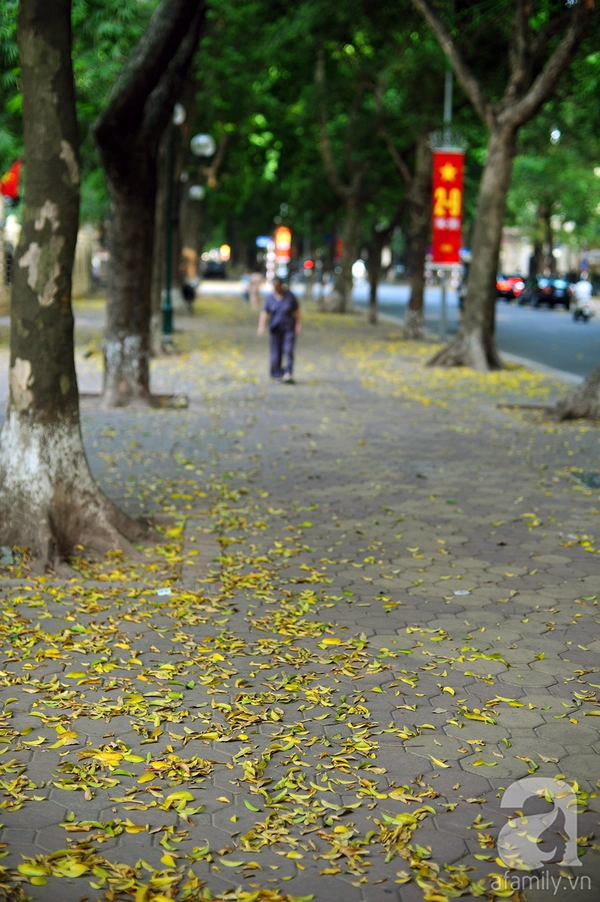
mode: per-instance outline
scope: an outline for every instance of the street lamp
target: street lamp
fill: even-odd
[[[173,331],[172,280],[172,253],[174,208],[175,152],[176,131],[173,127],[169,144],[168,161],[168,180],[166,226],[166,255],[165,276],[166,280],[164,301],[161,307],[163,338],[170,342]],[[214,154],[216,147],[214,139],[209,134],[198,134],[191,139],[190,148],[195,157],[209,157]],[[186,116],[185,108],[181,104],[177,103],[174,108],[172,117],[173,125],[179,127],[185,122]],[[190,188],[190,197],[194,188],[201,191],[202,195],[196,194],[195,199],[200,199],[204,194],[204,187],[195,185]]]
[[[216,144],[214,139],[211,135],[205,134],[197,134],[190,140],[190,148],[193,154],[198,157],[209,157],[213,155],[216,149]]]

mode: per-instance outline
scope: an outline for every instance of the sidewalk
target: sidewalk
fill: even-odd
[[[422,368],[434,346],[405,343],[389,322],[370,329],[362,317],[309,314],[297,351],[297,386],[267,383],[267,343],[255,338],[256,319],[238,299],[202,300],[194,317],[178,319],[183,355],[154,363],[153,391],[189,393],[188,410],[102,411],[84,401],[83,430],[92,469],[106,492],[133,515],[159,513],[167,525],[166,542],[132,564],[115,555],[100,566],[82,561],[73,581],[37,581],[0,569],[3,717],[0,798],[5,877],[20,871],[27,896],[45,902],[235,899],[364,902],[514,898],[523,887],[530,902],[593,900],[599,893],[597,781],[600,775],[600,616],[600,498],[592,473],[598,471],[599,424],[554,424],[539,408],[567,389],[546,376],[517,368],[490,375]],[[502,863],[495,841],[518,808],[530,815],[525,834],[545,832],[534,816],[540,806],[558,818],[539,845],[513,833],[514,851],[529,861],[562,843],[570,856],[575,838],[584,854],[580,868],[550,864],[536,877]],[[518,779],[562,776],[570,786],[554,804],[524,797],[500,810],[502,793]],[[96,346],[101,310],[94,308],[79,333],[78,367],[81,391],[100,385],[100,354],[82,355]]]

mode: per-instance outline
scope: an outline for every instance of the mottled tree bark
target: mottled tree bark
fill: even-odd
[[[184,76],[196,47],[205,12],[203,0],[161,0],[154,13],[147,31],[135,49],[114,89],[109,103],[95,124],[94,131],[106,173],[112,211],[110,244],[112,273],[109,285],[105,342],[104,404],[109,407],[122,406],[133,402],[146,403],[150,400],[149,367],[152,269],[157,180],[158,143],[168,123]]]
[[[9,407],[0,437],[0,540],[7,544],[24,546],[51,565],[59,555],[68,555],[77,544],[103,552],[141,538],[145,532],[112,504],[98,489],[89,471],[81,438],[74,356],[71,277],[78,226],[80,180],[77,125],[71,59],[71,0],[55,0],[50,16],[46,0],[21,0],[18,18],[18,40],[20,53],[25,155],[27,174],[23,222],[13,273]]]

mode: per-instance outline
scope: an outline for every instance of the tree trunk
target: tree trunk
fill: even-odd
[[[544,208],[543,221],[544,246],[545,252],[545,270],[552,276],[556,274],[556,259],[553,254],[554,244],[554,239],[551,218],[551,205],[548,205]]]
[[[425,266],[429,240],[429,232],[431,216],[431,187],[432,173],[431,153],[427,136],[422,136],[417,146],[415,172],[409,192],[410,214],[409,242],[411,265],[411,293],[404,325],[404,339],[424,340],[424,308]]]
[[[117,407],[134,402],[146,403],[150,400],[149,369],[152,270],[156,197],[156,160],[143,146],[127,151],[132,165],[122,175],[107,165],[107,173],[112,212],[109,243],[111,262],[107,308],[107,322],[104,344],[105,369],[104,380],[104,406]]]
[[[194,200],[186,196],[183,201],[181,211],[181,223],[182,245],[195,251],[199,258],[203,250],[203,234],[204,211],[205,203],[204,199],[200,200]]]
[[[360,226],[360,208],[356,198],[348,198],[346,205],[346,212],[342,236],[343,246],[340,264],[341,271],[337,277],[334,289],[331,296],[332,309],[336,312],[343,313],[347,312],[351,309],[353,281],[352,266],[356,258],[356,246],[358,241]]]
[[[579,386],[565,399],[556,405],[555,412],[560,420],[583,418],[600,418],[600,364],[588,376],[583,383]]]
[[[7,544],[25,546],[51,566],[58,555],[68,555],[77,544],[103,551],[124,545],[124,536],[133,541],[142,538],[143,530],[115,507],[99,490],[90,474],[81,438],[74,355],[71,277],[78,226],[80,177],[78,155],[78,132],[71,61],[71,0],[55,0],[50,17],[46,0],[21,0],[18,17],[18,40],[20,52],[25,155],[27,172],[23,225],[13,271],[11,349],[8,410],[0,438],[0,540]]]
[[[111,268],[105,348],[104,404],[108,407],[122,406],[131,403],[144,404],[150,402],[149,369],[152,270],[157,181],[158,144],[170,120],[174,104],[196,47],[205,12],[204,5],[196,0],[161,0],[154,12],[147,31],[134,50],[113,90],[111,99],[93,127],[106,174],[112,210],[111,231]]]
[[[377,313],[377,301],[378,287],[381,275],[381,263],[382,241],[379,233],[375,231],[371,248],[369,263],[369,283],[370,289],[369,293],[368,314],[368,322],[372,325],[376,325],[378,320]]]
[[[515,129],[506,127],[502,129],[495,125],[491,131],[487,149],[487,157],[480,185],[476,215],[473,230],[472,262],[469,270],[464,315],[458,334],[430,361],[430,365],[459,366],[470,366],[479,371],[486,371],[501,368],[502,364],[495,345],[495,329],[496,277],[506,202],[515,150]]]

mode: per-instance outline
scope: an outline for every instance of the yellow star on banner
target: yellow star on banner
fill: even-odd
[[[446,162],[440,169],[440,173],[443,180],[448,182],[452,182],[455,180],[458,170],[450,162]]]

